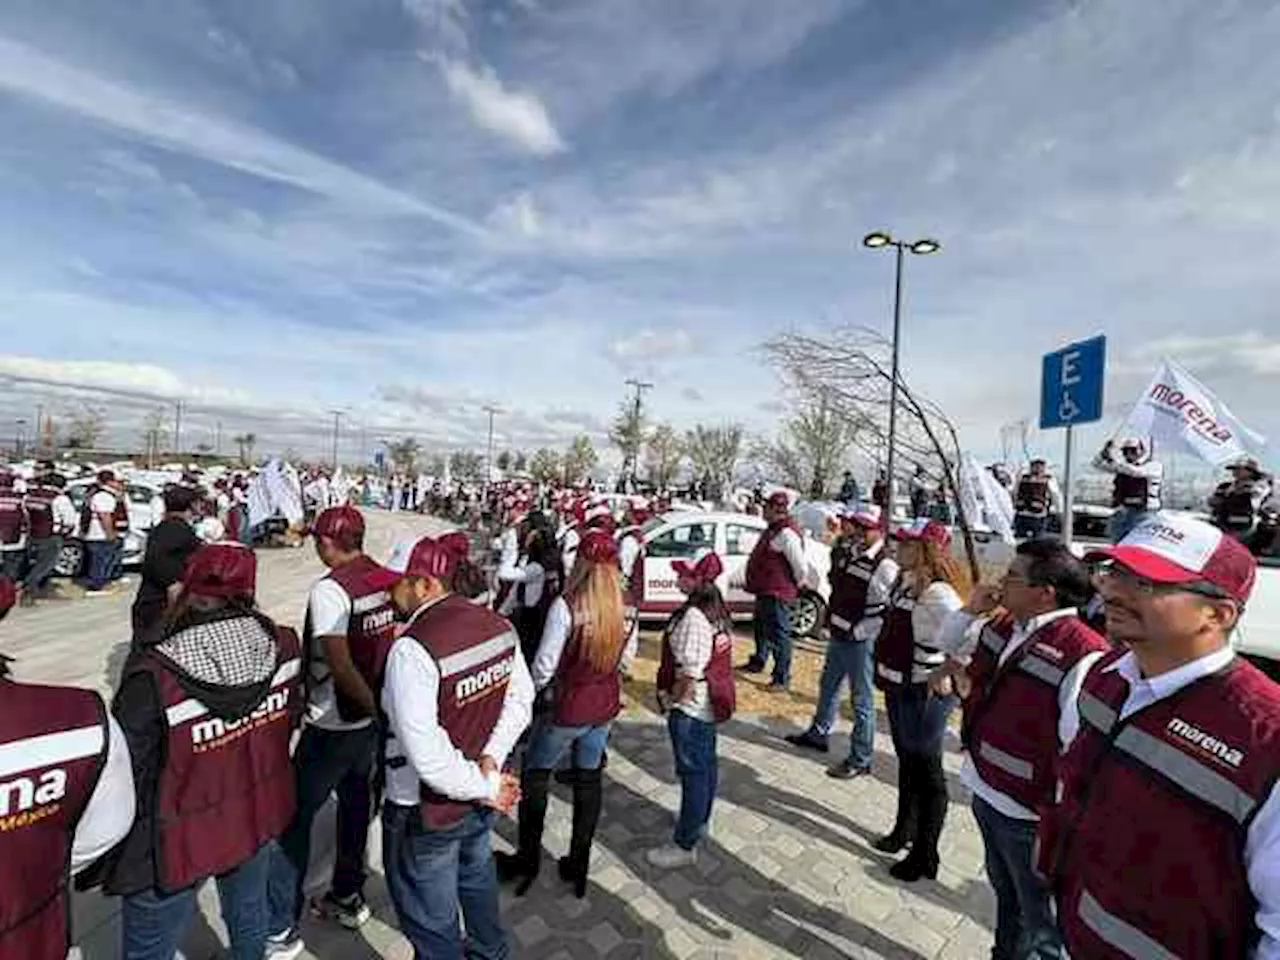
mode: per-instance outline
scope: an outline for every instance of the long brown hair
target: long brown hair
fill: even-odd
[[[579,555],[563,594],[571,611],[575,627],[580,630],[579,638],[584,654],[592,667],[601,672],[615,668],[621,659],[626,637],[621,572],[614,562],[592,563]]]
[[[908,581],[914,588],[917,596],[934,582],[943,581],[950,585],[963,601],[967,602],[972,591],[972,585],[969,575],[950,553],[949,549],[929,541],[912,541],[917,551],[917,562],[908,568],[904,565],[903,572]]]

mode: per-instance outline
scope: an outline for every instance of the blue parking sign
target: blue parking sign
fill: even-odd
[[[1102,418],[1105,371],[1106,336],[1100,336],[1074,344],[1043,356],[1040,422],[1041,429],[1065,427],[1096,421]]]

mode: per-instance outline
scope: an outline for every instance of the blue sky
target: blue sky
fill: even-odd
[[[7,1],[0,16],[0,242],[0,371],[183,398],[281,443],[323,443],[325,411],[340,406],[369,433],[412,428],[432,445],[471,445],[483,439],[483,403],[500,404],[499,443],[530,447],[605,428],[631,375],[653,380],[652,412],[679,425],[737,419],[766,434],[777,419],[779,395],[755,348],[773,332],[837,322],[887,327],[892,262],[857,246],[874,227],[940,238],[944,254],[910,262],[905,360],[910,380],[942,403],[980,454],[997,449],[1000,424],[1035,413],[1039,355],[1069,340],[1105,331],[1113,344],[1109,401],[1123,407],[1167,352],[1204,377],[1250,426],[1280,436],[1280,414],[1265,388],[1280,370],[1280,138],[1280,8],[1265,0],[916,0],[215,0]]]

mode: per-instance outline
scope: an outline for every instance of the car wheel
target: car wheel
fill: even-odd
[[[792,636],[797,637],[816,637],[824,618],[825,610],[825,604],[818,594],[810,592],[802,592],[791,605],[791,618]]]
[[[54,574],[59,577],[72,578],[79,575],[83,566],[85,554],[84,545],[78,541],[66,541],[59,551],[57,562],[54,568]]]

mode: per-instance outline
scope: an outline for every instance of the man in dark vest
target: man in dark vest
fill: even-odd
[[[1037,458],[1030,461],[1028,472],[1020,477],[1014,490],[1014,536],[1019,539],[1039,537],[1045,533],[1049,516],[1060,509],[1061,497],[1056,480],[1049,473],[1044,459]]]
[[[271,870],[271,928],[273,948],[296,942],[314,818],[335,790],[338,798],[337,849],[331,889],[316,905],[317,911],[354,930],[372,916],[363,896],[367,839],[372,810],[371,783],[378,743],[378,696],[384,663],[391,644],[395,618],[385,587],[374,580],[383,569],[363,553],[365,530],[363,515],[352,506],[323,509],[311,526],[316,552],[329,572],[312,586],[305,621],[303,641],[307,666],[307,707],[304,729],[295,754],[298,801],[296,816],[279,843],[280,853]]]
[[[15,489],[15,475],[0,467],[0,574],[15,583],[20,582],[26,557],[29,528],[28,513],[22,497]]]
[[[1039,840],[1042,866],[1051,880],[1066,953],[1075,958],[1168,957],[1275,958],[1280,950],[1280,688],[1233,651],[1230,638],[1255,583],[1256,563],[1245,547],[1210,524],[1163,512],[1135,529],[1120,544],[1091,555],[1106,604],[1107,630],[1118,648],[1101,659],[1086,675],[1076,710],[1063,711],[1061,739],[1071,744],[1059,762],[1058,805],[1042,819]]]
[[[134,788],[128,748],[119,725],[110,718],[100,697],[90,690],[18,683],[9,675],[8,660],[0,654],[0,960],[64,960],[70,947],[70,878],[106,854],[127,834],[134,817]],[[0,621],[17,601],[13,581],[0,577]]]
[[[870,773],[875,733],[872,646],[881,629],[883,611],[899,572],[896,563],[885,554],[880,509],[872,504],[860,509],[846,509],[841,518],[841,535],[832,551],[828,621],[830,635],[813,722],[805,732],[785,737],[793,745],[827,753],[829,734],[837,718],[839,693],[846,678],[849,682],[855,717],[848,757],[827,772],[836,779],[849,779]]]
[[[794,602],[807,575],[803,539],[790,517],[790,503],[787,493],[779,491],[770,496],[764,505],[764,518],[768,526],[759,539],[747,563],[745,591],[755,595],[754,618],[755,653],[742,668],[747,673],[763,673],[770,655],[774,656],[774,669],[769,690],[783,692],[789,689],[792,645],[789,605]]]
[[[39,475],[26,493],[25,500],[30,526],[29,556],[30,564],[23,582],[22,601],[24,606],[34,605],[37,598],[46,593],[66,538],[74,533],[78,518],[74,506],[65,493],[65,478],[53,472],[46,472]]]
[[[1160,509],[1163,465],[1154,459],[1147,443],[1137,438],[1127,438],[1120,442],[1120,458],[1115,456],[1115,444],[1109,439],[1092,463],[1095,468],[1114,475],[1112,502],[1115,512],[1109,521],[1109,535],[1112,542],[1117,542],[1152,513]]]
[[[1271,494],[1273,489],[1270,478],[1262,471],[1256,459],[1249,457],[1237,461],[1229,467],[1232,479],[1218,485],[1208,502],[1214,525],[1246,543],[1256,527],[1261,506]]]
[[[124,897],[122,927],[124,960],[172,958],[182,940],[203,881],[215,877],[234,958],[262,957],[266,942],[266,885],[272,845],[294,815],[294,784],[288,749],[301,709],[301,645],[295,632],[272,622],[255,608],[256,560],[252,551],[238,544],[223,543],[204,546],[190,557],[182,578],[182,587],[157,636],[129,659],[112,709],[130,743],[139,812],[134,826],[107,870],[105,892]]]
[[[384,868],[401,930],[414,946],[415,956],[505,960],[513,955],[499,913],[498,883],[489,840],[495,810],[509,814],[518,799],[518,779],[500,771],[531,717],[533,685],[512,626],[490,610],[447,591],[453,556],[430,538],[397,547],[389,561],[384,581],[405,624],[388,657],[382,699],[390,736],[386,749],[386,801],[383,812]]]
[[[1033,851],[1040,811],[1053,804],[1062,715],[1072,710],[1086,673],[1109,647],[1105,639],[1087,626],[1078,615],[1092,594],[1088,568],[1057,540],[1033,539],[1020,544],[999,591],[979,586],[964,609],[950,616],[944,629],[943,645],[950,651],[947,664],[935,671],[929,681],[934,694],[947,697],[955,686],[965,696],[962,735],[967,754],[961,778],[973,795],[973,811],[985,844],[987,874],[996,895],[997,917],[992,960],[1058,960],[1062,942],[1053,916],[1050,889],[1035,870]]]

